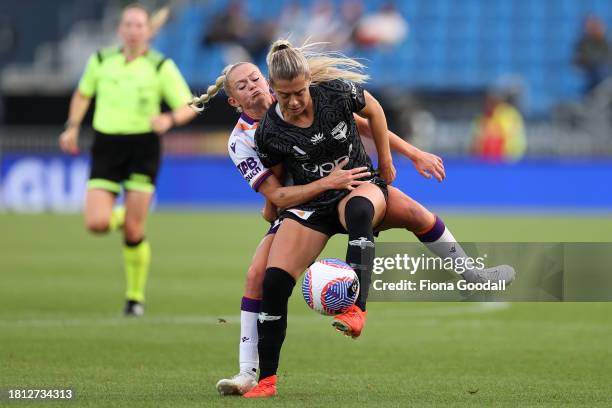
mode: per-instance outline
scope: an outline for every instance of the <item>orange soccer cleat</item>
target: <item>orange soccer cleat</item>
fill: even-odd
[[[344,333],[345,335],[350,336],[354,339],[360,336],[361,332],[364,328],[367,316],[367,311],[363,312],[357,305],[353,305],[344,313],[336,316],[332,324],[337,330]]]
[[[272,397],[276,395],[276,388],[277,376],[273,375],[260,380],[255,387],[243,395],[243,397],[248,398],[265,398]]]

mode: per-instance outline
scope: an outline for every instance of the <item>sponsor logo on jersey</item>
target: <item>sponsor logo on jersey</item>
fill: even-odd
[[[313,211],[309,211],[294,209],[289,209],[287,211],[292,213],[300,218],[304,220],[306,220],[315,212]]]
[[[357,90],[355,84],[352,82],[350,82],[351,88],[351,93],[352,97],[356,99],[357,95]]]
[[[265,153],[260,151],[260,150],[256,144],[255,144],[252,146],[255,152],[259,157],[263,158],[267,158],[269,156]]]
[[[336,125],[332,130],[331,133],[334,139],[342,142],[346,140],[347,138],[347,133],[348,127],[346,123],[347,122],[342,121]]]
[[[234,143],[231,143],[230,147],[233,152],[236,153],[236,142],[232,142]]]
[[[325,138],[322,132],[320,132],[316,134],[310,139],[311,143],[315,144],[315,145],[319,143],[325,139]]]
[[[252,157],[250,157],[245,160],[241,162],[236,166],[239,171],[246,181],[250,183],[252,179],[262,171],[262,167],[261,167],[256,159]]]
[[[310,158],[310,156],[300,148],[297,146],[293,146],[294,154],[294,156],[298,159],[302,160],[306,160]]]
[[[334,162],[328,162],[319,164],[315,163],[306,163],[302,164],[302,168],[306,171],[317,174],[321,177],[325,176],[332,172],[338,165],[341,162],[345,159],[350,157],[352,150],[352,143],[351,143],[348,150],[348,154],[340,157],[334,160]]]

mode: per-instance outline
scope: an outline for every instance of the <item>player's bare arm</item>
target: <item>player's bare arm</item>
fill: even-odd
[[[387,183],[391,183],[395,179],[396,171],[392,161],[391,151],[390,150],[387,123],[383,109],[379,102],[368,92],[364,91],[366,105],[358,114],[368,120],[375,144],[377,149],[379,170],[380,173]]]
[[[445,170],[443,160],[438,156],[421,150],[406,141],[393,132],[388,129],[389,144],[391,150],[401,154],[410,159],[419,173],[429,180],[432,176],[441,183],[445,178]],[[360,136],[372,139],[373,136],[367,120],[354,113],[355,121],[357,125]]]
[[[282,165],[275,166],[271,169],[274,174],[267,178],[261,185],[257,191],[261,193],[273,204],[278,208],[287,208],[310,201],[326,190],[341,189],[353,190],[356,186],[368,182],[359,180],[359,179],[370,176],[370,172],[367,171],[367,167],[360,167],[344,170],[344,166],[348,163],[348,159],[345,159],[326,177],[305,185],[287,186],[282,185],[276,175]]]
[[[64,152],[72,154],[78,153],[78,140],[81,124],[86,113],[91,103],[91,98],[84,95],[77,89],[74,92],[71,99],[69,110],[69,116],[65,126],[66,128],[64,132],[60,135],[59,142],[61,148]]]

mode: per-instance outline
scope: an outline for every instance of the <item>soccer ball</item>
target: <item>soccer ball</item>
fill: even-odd
[[[359,281],[357,276],[353,269],[346,263],[337,259],[322,259],[311,265],[306,271],[302,284],[302,290],[303,296],[308,306],[317,312],[326,315],[336,315],[344,312],[355,303],[359,293]]]

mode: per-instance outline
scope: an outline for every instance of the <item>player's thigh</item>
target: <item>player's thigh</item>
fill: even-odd
[[[97,189],[88,189],[86,193],[84,213],[85,223],[90,230],[99,231],[103,231],[107,229],[109,224],[114,204],[117,196],[112,192],[105,190],[95,188]]]
[[[304,226],[290,218],[286,218],[282,223],[273,241],[268,258],[267,267],[274,267],[283,269],[297,280],[301,274],[316,258],[321,252],[325,246],[329,238],[327,235]]]
[[[340,201],[338,208],[339,219],[345,229],[346,229],[345,214],[346,203],[352,198],[357,196],[361,196],[366,198],[372,202],[375,211],[373,221],[373,225],[379,224],[382,220],[385,214],[386,208],[386,202],[385,197],[381,189],[377,186],[371,183],[361,185],[354,190]]]
[[[404,228],[417,233],[431,227],[435,220],[435,216],[423,206],[400,190],[392,186],[388,186],[388,195],[387,208],[383,223],[379,229],[382,230],[396,228]]]
[[[265,236],[260,242],[254,254],[246,276],[245,291],[244,296],[252,298],[261,298],[262,294],[262,286],[269,254],[275,235],[273,232]]]
[[[127,236],[132,232],[136,233],[144,231],[144,227],[153,195],[152,193],[139,191],[127,191],[125,195],[125,211],[126,209],[125,217],[124,230]]]

